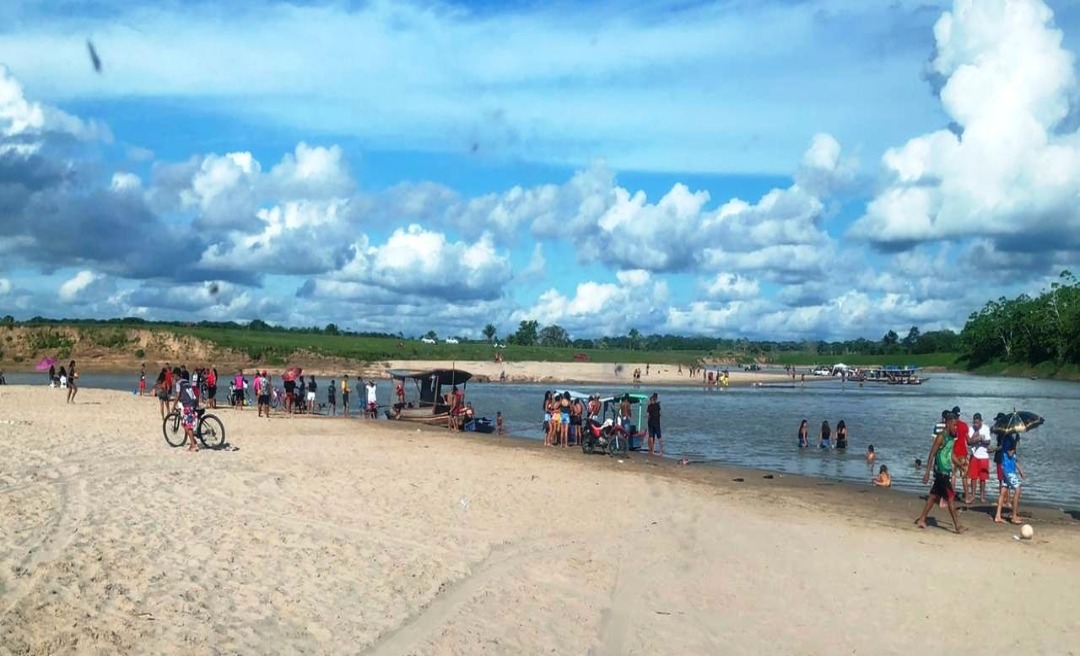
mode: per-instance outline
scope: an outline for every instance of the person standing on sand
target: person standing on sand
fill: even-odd
[[[155,392],[160,404],[161,414],[163,420],[168,413],[169,390],[166,373],[166,369],[163,367],[156,380],[154,388]]]
[[[218,374],[216,367],[212,367],[207,374],[207,398],[208,404],[211,409],[217,409],[216,403],[217,385]]]
[[[142,364],[140,368],[138,391],[140,397],[146,395],[147,392],[146,387],[146,379],[145,364]]]
[[[971,452],[971,458],[969,462],[968,476],[970,481],[970,495],[974,498],[976,491],[976,483],[978,483],[978,501],[985,503],[986,499],[985,492],[986,484],[989,479],[990,461],[989,448],[991,444],[991,436],[989,428],[983,421],[980,413],[975,413],[973,417],[972,434],[968,441]]]
[[[952,415],[956,418],[955,425],[953,454],[954,466],[952,476],[955,489],[955,479],[959,476],[963,490],[963,502],[966,504],[970,503],[968,472],[969,455],[968,442],[971,436],[971,430],[968,424],[961,419],[961,409],[957,406],[952,409]]]
[[[69,403],[73,403],[78,391],[78,374],[76,370],[76,364],[74,360],[71,360],[68,369],[68,376],[69,374],[67,401]]]
[[[919,528],[926,528],[926,520],[933,506],[941,500],[945,500],[954,525],[955,533],[963,533],[966,529],[960,525],[955,505],[955,493],[952,483],[953,453],[953,443],[955,439],[955,418],[950,416],[945,430],[936,436],[928,457],[928,463],[932,463],[934,480],[923,511],[915,523]],[[928,465],[923,477],[923,483],[928,484],[932,466]]]
[[[663,456],[662,435],[660,422],[661,414],[661,407],[658,398],[658,394],[654,392],[651,396],[646,409],[649,449],[649,454]],[[654,454],[654,440],[659,449],[658,454]]]
[[[1021,480],[1025,478],[1024,472],[1016,456],[1018,437],[1014,432],[1004,435],[1000,451],[1002,455],[1002,482],[1000,487],[994,520],[997,523],[1003,523],[1002,513],[1003,507],[1008,500],[1009,492],[1013,492],[1010,523],[1015,524],[1022,524],[1018,506],[1021,494]]]
[[[349,378],[347,374],[342,377],[341,388],[342,395],[343,417],[349,417],[349,395],[350,397]]]

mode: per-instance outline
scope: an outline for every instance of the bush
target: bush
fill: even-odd
[[[134,354],[137,359],[141,359],[145,357],[145,353],[144,349],[141,349],[141,348],[136,350]]]

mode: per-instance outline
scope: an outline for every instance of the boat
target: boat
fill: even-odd
[[[487,417],[478,417],[466,422],[463,427],[462,430],[466,432],[474,432],[484,434],[490,434],[495,432],[496,427],[493,421]]]
[[[406,397],[409,397],[409,384],[415,389],[415,400],[407,400],[405,404],[397,403],[384,413],[388,419],[446,425],[450,417],[451,406],[447,398],[454,388],[460,386],[463,391],[472,376],[469,372],[457,369],[403,370],[393,368],[388,373],[395,382],[400,382],[406,389]]]
[[[920,368],[912,365],[903,366],[887,365],[883,367],[872,367],[864,370],[859,368],[852,374],[848,376],[848,380],[861,383],[877,383],[893,385],[919,385],[930,379],[919,376]]]
[[[610,419],[617,423],[619,419],[619,407],[624,397],[629,397],[631,405],[631,411],[636,405],[637,411],[636,423],[632,423],[628,428],[627,433],[629,434],[628,445],[630,450],[641,450],[646,433],[642,430],[644,414],[649,398],[647,394],[632,392],[601,399],[601,422]]]

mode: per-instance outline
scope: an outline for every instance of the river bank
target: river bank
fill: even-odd
[[[1077,522],[1036,514],[1036,539],[1016,542],[1010,529],[965,513],[970,533],[956,537],[938,510],[939,525],[921,531],[911,524],[920,501],[912,495],[717,467],[680,466],[634,455],[622,461],[492,436],[462,435],[390,422],[337,421],[320,417],[257,418],[252,411],[220,410],[233,451],[182,452],[165,446],[155,404],[121,392],[84,389],[73,406],[43,388],[0,388],[0,433],[8,446],[0,455],[0,582],[6,609],[0,621],[5,646],[15,652],[357,652],[370,654],[505,653],[903,653],[918,649],[962,649],[982,640],[1031,653],[1066,653],[1080,638],[1072,611],[1080,596],[1065,573],[1080,565]],[[1009,623],[969,622],[970,616],[991,617],[1001,607],[1011,607]],[[980,554],[967,564],[942,552]],[[1037,633],[1016,634],[1014,626],[1039,626]],[[823,599],[836,611],[821,613]]]

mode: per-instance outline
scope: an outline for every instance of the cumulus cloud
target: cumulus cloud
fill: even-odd
[[[511,267],[509,257],[496,249],[490,236],[486,235],[475,241],[451,241],[445,234],[428,230],[414,224],[394,231],[383,245],[372,244],[365,236],[354,245],[354,258],[345,264],[335,276],[339,280],[373,285],[381,289],[407,294],[428,294],[446,300],[491,300],[500,296],[503,285],[511,279]]]
[[[654,279],[647,271],[635,270],[617,273],[618,283],[584,282],[577,284],[573,295],[565,295],[554,289],[542,293],[533,307],[516,310],[511,316],[512,322],[534,319],[543,325],[559,324],[573,337],[624,334],[632,327],[647,333],[663,325],[670,296],[666,282]]]
[[[11,292],[12,288],[11,282],[5,278],[0,278],[0,296],[6,296]]]
[[[1054,26],[1052,11],[1040,0],[956,0],[954,10],[944,13],[934,27],[936,50],[929,68],[943,81],[939,94],[942,107],[955,124],[953,129],[944,129],[913,138],[904,145],[887,151],[882,161],[888,181],[868,205],[864,216],[853,225],[851,234],[883,248],[902,249],[923,241],[973,237],[994,239],[998,249],[1009,250],[1064,244],[1076,247],[1080,216],[1075,200],[1080,192],[1080,132],[1062,129],[1078,92],[1073,55],[1062,46],[1062,32]]]
[[[759,295],[760,289],[756,280],[736,274],[728,273],[719,273],[712,280],[707,282],[704,292],[710,298],[716,300],[730,300],[754,298]]]
[[[26,98],[21,85],[4,65],[0,63],[0,155],[13,152],[25,156],[39,151],[45,138],[62,136],[83,139],[108,138],[107,130],[95,123],[84,121],[54,107],[31,101]]]
[[[102,293],[113,287],[113,282],[100,273],[88,270],[81,270],[72,277],[61,284],[58,289],[58,297],[62,302],[76,304],[89,302],[98,300]]]

